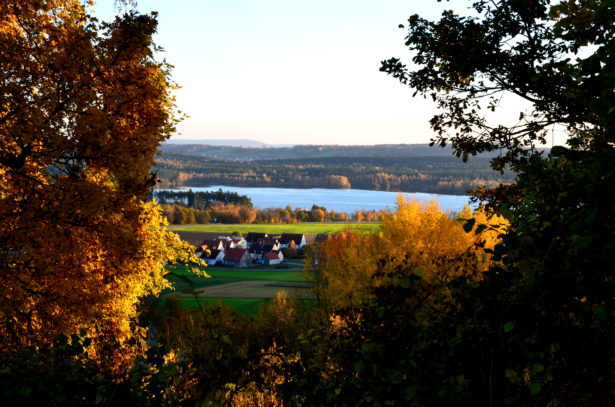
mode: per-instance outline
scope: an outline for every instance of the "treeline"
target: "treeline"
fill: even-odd
[[[449,156],[415,157],[332,157],[276,160],[265,160],[242,162],[241,166],[235,161],[171,153],[164,153],[158,162],[156,169],[163,188],[185,186],[200,186],[218,184],[237,186],[248,186],[298,188],[348,188],[372,190],[453,194],[466,194],[468,190],[481,186],[494,187],[502,183],[511,183],[514,179],[512,174],[495,172],[490,167],[488,157],[476,157],[464,164],[459,158]]]
[[[359,210],[351,214],[329,210],[323,206],[313,205],[311,209],[293,208],[289,206],[282,208],[268,208],[262,209],[236,204],[215,203],[204,209],[199,209],[195,207],[191,207],[178,203],[162,205],[163,214],[171,224],[197,224],[220,223],[228,224],[277,223],[318,222],[346,222],[351,220],[358,222],[366,221],[371,222],[380,220],[387,212],[383,210],[378,211],[370,210]]]
[[[449,145],[445,148],[435,148],[425,144],[353,145],[299,145],[288,147],[273,147],[267,148],[226,146],[202,144],[175,144],[170,142],[162,144],[161,149],[164,153],[175,153],[243,161],[277,159],[316,158],[331,157],[366,157],[391,156],[404,157],[427,156],[451,156],[453,152]]]
[[[182,191],[158,190],[154,191],[153,195],[157,200],[161,204],[175,203],[182,204],[189,207],[197,209],[205,209],[214,204],[234,204],[253,208],[252,200],[247,195],[240,195],[236,192],[226,191],[220,189],[216,191],[211,191],[193,192],[192,190]]]

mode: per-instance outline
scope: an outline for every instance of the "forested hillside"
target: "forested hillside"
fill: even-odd
[[[410,157],[417,156],[450,156],[454,153],[450,147],[440,148],[431,147],[427,144],[408,144],[366,145],[297,145],[290,147],[278,147],[258,148],[238,147],[226,145],[209,145],[205,143],[196,143],[192,144],[167,142],[160,147],[163,152],[196,155],[206,157],[231,159],[241,161],[271,159],[282,159],[328,157],[362,157],[385,156]],[[495,156],[492,152],[489,156]]]
[[[439,148],[423,146],[416,147],[408,146],[399,147],[398,155],[380,156],[368,154],[394,152],[394,146],[300,146],[300,149],[293,148],[288,150],[319,153],[323,155],[303,158],[267,159],[243,161],[206,157],[193,154],[184,154],[164,152],[155,169],[161,181],[160,187],[224,185],[300,188],[347,188],[390,191],[443,193],[448,194],[465,194],[468,190],[481,186],[495,187],[500,183],[510,183],[514,179],[511,173],[502,174],[491,169],[488,156],[475,157],[465,163],[459,158],[451,155],[412,155],[412,151],[423,154],[428,151],[441,152]],[[247,150],[256,151],[260,149],[224,148],[228,150]],[[282,151],[286,149],[269,149],[273,151]],[[367,154],[362,157],[352,154]]]

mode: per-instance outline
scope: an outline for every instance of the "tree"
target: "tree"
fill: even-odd
[[[490,253],[508,224],[502,218],[495,216],[488,217],[482,210],[474,214],[467,210],[461,215],[471,223],[450,217],[439,210],[436,203],[406,202],[400,195],[397,211],[384,217],[380,232],[371,235],[343,234],[330,239],[319,246],[316,256],[318,261],[314,275],[315,292],[321,307],[330,319],[324,339],[319,334],[312,345],[316,351],[313,359],[306,363],[311,368],[304,374],[299,374],[298,384],[307,394],[312,405],[448,405],[465,391],[464,381],[458,382],[455,368],[444,369],[448,348],[454,348],[464,327],[452,323],[451,319],[460,309],[459,302],[471,288],[483,281],[492,264]],[[469,369],[464,357],[454,362]],[[447,321],[449,330],[441,330],[442,321]]]
[[[615,106],[614,50],[615,4],[609,1],[590,2],[569,0],[560,2],[499,0],[475,2],[473,7],[478,17],[461,17],[446,11],[438,23],[412,15],[406,43],[415,53],[413,60],[420,68],[411,72],[396,58],[384,62],[382,68],[424,96],[431,96],[443,111],[430,121],[438,136],[433,142],[442,145],[450,141],[459,156],[501,149],[504,154],[492,161],[497,170],[509,163],[517,173],[517,183],[477,193],[486,205],[496,209],[510,221],[510,228],[494,251],[496,259],[502,259],[504,267],[493,267],[487,278],[460,300],[462,312],[451,318],[448,332],[455,322],[467,321],[465,336],[457,336],[459,349],[451,360],[463,360],[465,355],[476,355],[478,372],[465,371],[467,398],[493,405],[608,405],[615,402],[611,389],[615,384],[612,362],[615,358],[615,292],[614,283],[615,214],[610,198],[615,180],[612,163],[615,158],[614,110]],[[507,92],[527,101],[532,110],[519,113],[517,125],[493,125],[480,110],[497,111],[499,97]],[[547,156],[537,151],[554,129],[566,131],[568,148],[555,146]]]
[[[163,277],[165,261],[188,260],[189,255],[177,237],[166,231],[157,205],[144,202],[156,179],[150,172],[157,148],[173,132],[176,121],[169,77],[169,66],[154,59],[152,37],[156,30],[156,16],[129,12],[109,23],[101,23],[88,14],[88,6],[76,0],[59,0],[48,2],[10,1],[0,4],[0,201],[0,335],[3,348],[50,345],[57,333],[73,334],[81,327],[88,329],[96,352],[130,352],[129,337],[139,342],[131,322],[136,314],[135,306],[142,296],[159,293],[168,284]],[[123,348],[104,347],[103,343],[117,341]]]
[[[439,209],[437,203],[423,204],[416,201],[407,201],[400,195],[397,202],[398,210],[385,216],[377,234],[365,235],[346,232],[324,242],[319,246],[315,285],[323,308],[333,312],[353,306],[359,306],[373,296],[375,290],[392,284],[392,279],[403,277],[394,275],[394,271],[410,264],[410,273],[418,273],[420,278],[431,284],[435,281],[452,280],[462,275],[467,279],[478,281],[483,278],[482,274],[489,269],[490,262],[484,252],[485,248],[492,250],[507,222],[500,218],[488,219],[486,214],[481,211],[474,214],[467,208],[460,215],[460,219],[473,219],[473,227],[476,232],[478,224],[492,224],[490,228],[481,227],[477,233],[466,233],[460,220],[451,218]]]
[[[396,57],[383,62],[381,69],[424,96],[432,98],[442,111],[429,121],[437,136],[432,142],[442,146],[450,141],[458,156],[497,150],[502,150],[504,155],[493,160],[494,167],[502,170],[507,162],[517,166],[519,158],[535,153],[538,146],[546,143],[552,131],[560,126],[566,129],[571,147],[610,152],[615,136],[614,128],[615,88],[613,52],[615,46],[612,37],[615,5],[607,1],[588,2],[571,0],[556,2],[545,0],[518,1],[510,0],[489,1],[481,0],[472,5],[478,17],[459,16],[445,10],[440,21],[432,22],[415,15],[410,17],[406,45],[415,53],[412,59],[419,69],[411,70]],[[511,116],[519,119],[515,125],[494,124],[485,112],[492,112],[501,108],[500,99],[511,94],[527,102],[532,109]]]
[[[322,209],[318,208],[310,210],[310,220],[313,222],[323,222],[325,219],[325,213]]]

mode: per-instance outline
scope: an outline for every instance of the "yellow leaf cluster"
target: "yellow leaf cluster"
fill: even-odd
[[[135,350],[131,344],[139,344],[140,332],[134,328],[137,302],[144,296],[157,294],[168,285],[163,276],[167,262],[199,262],[190,248],[167,230],[157,205],[145,201],[154,183],[150,170],[158,145],[170,136],[176,122],[168,66],[154,60],[151,39],[156,30],[156,18],[128,13],[110,23],[100,23],[89,15],[87,7],[77,0],[16,1],[0,2],[0,297],[0,347],[48,346],[58,333],[69,334],[86,327],[94,341],[92,352],[101,352],[105,343],[119,342],[120,346],[111,357],[120,359]]]
[[[379,232],[369,235],[359,235],[347,232],[329,240],[319,247],[317,269],[315,273],[316,292],[323,305],[331,312],[345,308],[360,305],[374,296],[374,291],[383,287],[402,284],[410,279],[420,279],[424,283],[419,285],[426,292],[415,295],[429,295],[430,290],[434,290],[459,277],[479,281],[491,264],[491,257],[484,249],[492,249],[508,224],[503,218],[491,216],[480,209],[473,213],[467,208],[454,218],[440,210],[436,202],[425,203],[405,200],[400,194],[396,211],[388,214],[383,218]],[[466,219],[476,219],[472,229],[467,233],[463,227]]]

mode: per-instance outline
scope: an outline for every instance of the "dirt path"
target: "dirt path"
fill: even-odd
[[[289,295],[295,295],[299,298],[313,298],[309,288],[312,286],[308,283],[301,283],[266,281],[241,281],[243,282],[232,283],[196,289],[199,298],[271,298],[275,296],[279,290],[283,290]],[[174,292],[167,295],[183,298],[187,297],[191,297],[194,295],[180,292]]]

